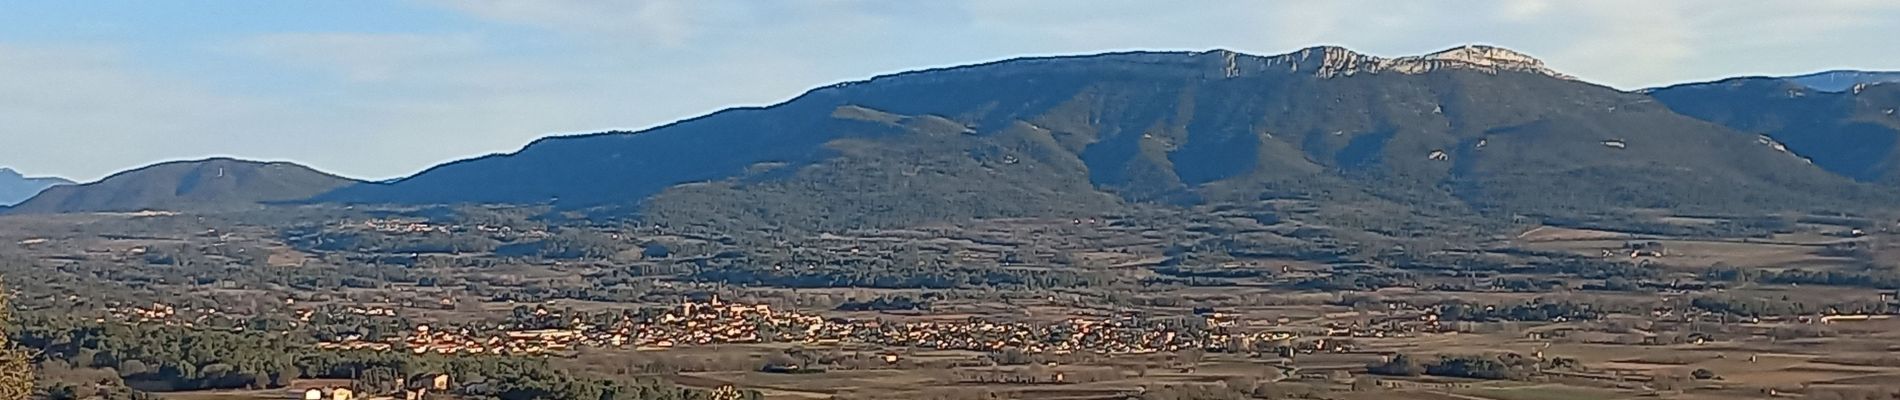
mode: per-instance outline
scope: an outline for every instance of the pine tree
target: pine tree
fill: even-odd
[[[4,284],[0,284],[0,400],[20,400],[28,397],[33,387],[33,381],[32,370],[28,356],[24,351],[13,349],[5,333],[11,310]]]

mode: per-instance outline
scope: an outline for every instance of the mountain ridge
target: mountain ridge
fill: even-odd
[[[1785,82],[1796,87],[1819,92],[1848,92],[1877,85],[1890,84],[1900,84],[1900,71],[1882,71],[1840,69],[1822,71],[1798,75],[1742,75],[1725,77],[1711,80],[1684,82],[1633,90],[1639,93],[1648,93],[1675,88],[1731,83],[1736,81],[1755,80],[1769,80]]]
[[[1462,69],[1484,71],[1495,74],[1503,71],[1536,73],[1569,80],[1576,78],[1548,68],[1542,61],[1523,53],[1500,47],[1470,44],[1419,55],[1392,57],[1375,56],[1332,45],[1314,46],[1276,55],[1255,55],[1220,48],[1200,51],[1126,51],[1102,53],[1020,57],[970,64],[920,69],[879,75],[866,79],[846,81],[818,87],[805,94],[869,83],[951,72],[963,72],[1011,67],[1044,66],[1050,63],[1083,62],[1115,63],[1128,67],[1188,68],[1181,72],[1198,72],[1205,76],[1219,75],[1228,78],[1280,69],[1296,72],[1310,71],[1312,75],[1324,78],[1349,76],[1361,73],[1375,74],[1385,72],[1413,74],[1450,69]]]
[[[70,180],[59,177],[28,177],[10,168],[0,167],[0,207],[10,206],[26,200],[44,190],[54,186],[75,184]]]
[[[971,64],[930,68],[876,75],[870,78],[840,82],[813,88],[782,102],[768,105],[731,107],[647,128],[540,137],[514,151],[494,153],[454,160],[432,166],[412,175],[375,183],[396,184],[441,168],[490,158],[506,158],[538,145],[546,143],[606,136],[633,135],[716,117],[723,114],[768,110],[814,96],[822,96],[831,91],[877,82],[886,82],[935,73],[958,72],[1054,61],[1111,61],[1150,64],[1184,56],[1192,58],[1212,55],[1231,58],[1246,57],[1267,65],[1291,65],[1294,70],[1310,70],[1323,77],[1349,76],[1356,73],[1351,67],[1371,65],[1375,74],[1390,69],[1406,73],[1430,72],[1442,68],[1468,66],[1494,73],[1504,71],[1541,73],[1570,80],[1575,78],[1544,67],[1542,61],[1512,50],[1486,45],[1463,45],[1423,55],[1390,58],[1367,55],[1339,46],[1326,45],[1311,47],[1271,56],[1259,56],[1222,49],[1198,51],[1130,51],[1084,54],[1018,57]],[[1325,67],[1327,60],[1334,64],[1345,63],[1348,67],[1335,66]],[[1496,63],[1504,66],[1483,66],[1482,63]]]
[[[1518,52],[1485,46],[1463,46],[1420,56],[1379,58],[1335,47],[1317,47],[1275,56],[1252,56],[1221,50],[1194,52],[1135,52],[1024,58],[898,73],[819,87],[776,105],[728,109],[644,130],[542,138],[517,151],[448,163],[393,183],[350,186],[316,199],[347,203],[552,203],[563,208],[634,207],[641,213],[691,219],[807,220],[822,226],[835,215],[862,215],[874,220],[929,207],[929,218],[888,218],[893,225],[953,218],[1102,212],[1137,203],[1248,205],[1272,193],[1294,192],[1371,199],[1400,207],[1431,207],[1457,213],[1620,207],[1731,207],[1754,203],[1793,206],[1813,193],[1842,193],[1841,204],[1868,197],[1849,180],[1830,175],[1801,159],[1716,124],[1674,113],[1647,95],[1576,80]],[[1553,197],[1549,192],[1579,185],[1601,188],[1579,196]],[[734,213],[698,213],[695,205]]]
[[[254,161],[223,157],[163,162],[119,172],[93,182],[51,188],[5,211],[12,214],[68,213],[79,212],[121,212],[155,210],[174,211],[221,211],[259,207],[264,203],[299,200],[358,182],[354,180],[318,171],[295,163]]]
[[[1273,215],[1284,201],[1316,202],[1330,221],[1383,231],[1421,216],[1453,218],[1590,213],[1616,209],[1676,209],[1691,212],[1767,212],[1792,209],[1850,210],[1888,204],[1895,186],[1863,178],[1831,157],[1813,155],[1809,143],[1678,107],[1662,94],[1667,88],[1625,91],[1577,79],[1522,53],[1492,46],[1468,45],[1420,55],[1378,58],[1333,45],[1262,57],[1225,50],[1111,53],[1018,58],[889,74],[817,87],[774,105],[728,108],[637,131],[612,131],[538,138],[517,150],[446,162],[407,177],[378,182],[335,181],[330,189],[291,196],[280,184],[269,199],[234,195],[211,209],[243,208],[278,202],[364,204],[540,204],[676,223],[733,223],[830,229],[917,224],[970,218],[1098,215],[1154,205],[1238,209]],[[1796,85],[1785,80],[1734,78],[1721,83]],[[49,212],[127,208],[96,206],[48,207]]]

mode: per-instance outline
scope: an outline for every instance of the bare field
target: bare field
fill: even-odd
[[[1530,230],[1518,235],[1516,239],[1521,241],[1530,242],[1569,241],[1617,239],[1633,238],[1632,234],[1599,230],[1595,230],[1541,226]]]
[[[1652,240],[1668,249],[1663,257],[1629,257],[1625,245],[1635,240],[1593,240],[1552,240],[1523,242],[1522,248],[1549,251],[1560,251],[1587,256],[1603,256],[1605,251],[1610,251],[1612,258],[1630,258],[1680,267],[1705,268],[1719,264],[1740,267],[1771,268],[1812,267],[1827,267],[1855,264],[1855,259],[1822,256],[1816,253],[1822,248],[1815,245],[1800,245],[1781,243],[1754,243],[1739,241]]]

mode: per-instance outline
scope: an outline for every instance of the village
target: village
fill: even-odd
[[[333,224],[331,228],[343,231],[357,230],[395,235],[458,234],[479,234],[499,238],[543,238],[549,236],[549,232],[543,229],[517,229],[511,226],[503,225],[477,224],[466,225],[460,224],[435,224],[421,218],[376,218],[355,222],[344,221]]]
[[[544,308],[535,308],[532,318],[561,321],[564,327],[531,329],[518,322],[492,330],[474,326],[454,327],[420,325],[402,335],[383,338],[350,337],[316,344],[323,349],[358,349],[452,355],[456,354],[555,355],[585,347],[652,350],[701,345],[761,343],[789,343],[811,345],[866,344],[890,347],[995,352],[1014,349],[1028,354],[1090,352],[1106,354],[1145,354],[1196,349],[1219,351],[1254,347],[1254,343],[1281,343],[1291,351],[1350,351],[1350,342],[1318,340],[1295,344],[1302,335],[1296,330],[1264,330],[1247,333],[1231,332],[1238,322],[1232,314],[1203,315],[1199,324],[1181,324],[1130,316],[1110,318],[1071,318],[1052,323],[1000,322],[977,318],[955,321],[922,321],[908,322],[830,318],[799,312],[775,310],[768,305],[720,302],[716,297],[709,301],[681,303],[668,309],[598,325],[585,318],[564,316]],[[1353,329],[1335,331],[1340,337],[1353,335]],[[1368,328],[1355,331],[1366,336],[1370,334]]]
[[[581,348],[621,348],[648,350],[727,344],[784,343],[818,346],[849,344],[902,348],[999,352],[1012,349],[1023,353],[1060,355],[1081,352],[1113,355],[1167,353],[1193,349],[1230,353],[1346,352],[1354,350],[1351,339],[1398,338],[1459,332],[1457,324],[1441,321],[1438,309],[1399,302],[1384,303],[1378,313],[1303,321],[1275,320],[1247,320],[1241,315],[1201,309],[1191,318],[1142,317],[1134,315],[1075,317],[1044,321],[1005,321],[975,317],[957,320],[849,319],[774,308],[770,305],[726,302],[716,296],[704,301],[682,301],[670,307],[596,315],[569,315],[540,305],[503,323],[446,324],[433,321],[414,321],[410,330],[374,337],[359,333],[342,335],[315,343],[318,349],[388,351],[449,355],[570,355]],[[126,323],[203,327],[226,326],[235,332],[246,329],[221,311],[156,303],[139,306],[116,306],[106,309],[111,318]],[[1837,322],[1889,319],[1888,315],[1853,314],[1831,310],[1821,314],[1786,317],[1727,318],[1720,314],[1664,307],[1649,311],[1656,321],[1703,322],[1829,324]],[[369,306],[327,306],[293,310],[293,327],[312,323],[314,318],[405,318],[397,309]],[[1559,315],[1547,322],[1562,323],[1569,319]],[[1564,331],[1530,334],[1537,338]],[[1486,313],[1498,310],[1486,305]]]

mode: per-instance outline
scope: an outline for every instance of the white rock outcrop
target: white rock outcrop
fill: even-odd
[[[1548,68],[1542,61],[1510,49],[1481,45],[1467,45],[1428,54],[1391,58],[1368,55],[1337,46],[1312,47],[1284,54],[1261,56],[1222,50],[1195,52],[1149,52],[1143,51],[1072,56],[1031,57],[980,64],[906,72],[876,77],[869,80],[834,84],[820,89],[826,90],[847,88],[871,82],[882,82],[895,84],[941,82],[979,77],[997,78],[1023,74],[1039,77],[1054,74],[1077,73],[1105,73],[1211,79],[1231,79],[1282,74],[1308,75],[1324,79],[1379,74],[1419,74],[1447,70],[1464,70],[1492,74],[1509,72],[1534,74],[1568,80],[1576,78]]]
[[[1576,78],[1548,68],[1542,61],[1519,52],[1494,46],[1468,45],[1424,55],[1390,58],[1385,58],[1358,53],[1341,47],[1326,46],[1310,48],[1287,54],[1267,57],[1267,65],[1282,66],[1293,72],[1309,73],[1322,78],[1330,78],[1383,73],[1418,74],[1441,70],[1457,69],[1470,70],[1493,74],[1507,71],[1537,74],[1571,80]]]

